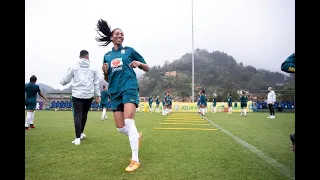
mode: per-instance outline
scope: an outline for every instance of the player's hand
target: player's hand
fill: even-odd
[[[101,97],[99,96],[97,97],[96,98],[96,102],[99,103],[100,103],[101,99]]]
[[[130,63],[130,67],[135,68],[140,66],[141,64],[142,63],[138,61],[134,61]]]
[[[102,67],[102,70],[104,74],[107,74],[108,72],[108,63],[104,63]]]

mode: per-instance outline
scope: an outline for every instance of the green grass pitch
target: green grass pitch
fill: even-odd
[[[128,137],[119,133],[115,127],[112,113],[108,111],[108,120],[101,122],[101,112],[90,111],[85,131],[87,138],[82,141],[80,146],[75,146],[70,142],[75,139],[72,111],[36,111],[34,124],[36,128],[25,132],[25,166],[26,180],[48,180],[52,179],[71,180],[167,180],[193,180],[197,179],[206,180],[284,180],[291,179],[278,169],[211,124],[198,118],[197,113],[174,113],[171,117],[163,116],[159,113],[136,113],[136,126],[143,134],[139,155],[141,166],[136,172],[130,173],[123,171],[130,162],[131,152]],[[239,113],[228,114],[222,113],[215,114],[208,112],[207,118],[221,127],[255,147],[294,173],[295,156],[291,149],[291,142],[288,135],[294,132],[295,124],[295,113],[276,113],[276,119],[267,119],[268,113],[248,113],[248,117],[241,117]],[[173,130],[157,130],[153,128],[197,128],[199,129]],[[203,129],[217,129],[215,130],[200,130]]]

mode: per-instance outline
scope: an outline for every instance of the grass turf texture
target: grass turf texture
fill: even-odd
[[[130,173],[123,171],[130,162],[131,152],[128,137],[118,132],[114,124],[112,113],[108,111],[108,121],[101,121],[101,112],[89,112],[85,133],[88,137],[82,141],[80,146],[75,146],[71,142],[75,138],[72,111],[36,111],[34,124],[36,128],[25,132],[25,166],[26,180],[61,179],[89,179],[110,179],[114,180],[135,179],[143,180],[152,179],[216,179],[227,180],[231,179],[256,180],[284,180],[289,178],[255,154],[219,130],[210,131],[188,130],[156,130],[152,128],[211,128],[216,129],[216,127],[207,125],[165,124],[159,123],[175,123],[171,121],[164,121],[168,118],[178,118],[193,117],[187,121],[197,120],[194,113],[174,113],[171,117],[163,116],[159,113],[137,113],[135,118],[138,131],[144,133],[139,154],[141,166],[136,172]],[[291,142],[288,135],[294,131],[294,113],[276,113],[276,119],[267,119],[268,113],[248,113],[247,117],[240,117],[239,113],[228,114],[222,113],[208,113],[206,117],[230,132],[252,145],[294,172],[294,154],[291,150]],[[205,122],[188,122],[192,124],[209,124]]]

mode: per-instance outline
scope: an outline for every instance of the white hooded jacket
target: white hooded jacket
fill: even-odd
[[[267,104],[272,104],[276,102],[276,95],[274,91],[272,90],[268,93],[267,98]]]
[[[77,98],[84,99],[89,99],[93,97],[94,95],[97,96],[101,96],[99,86],[99,80],[98,71],[90,66],[90,61],[86,59],[81,58],[75,66],[69,68],[65,76],[61,79],[60,83],[63,85],[69,84],[73,78],[72,89],[72,96]]]

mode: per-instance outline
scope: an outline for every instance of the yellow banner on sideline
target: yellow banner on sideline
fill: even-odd
[[[176,102],[172,102],[172,111],[175,112],[198,112],[198,110],[197,103]],[[217,112],[228,112],[228,109],[227,102],[217,102],[216,109]],[[147,112],[149,112],[149,103],[147,102],[140,102],[139,105],[140,111]],[[234,103],[233,101],[232,106],[233,113],[234,112],[241,112],[240,102]],[[252,112],[252,101],[248,101],[247,104],[247,109],[246,107],[247,112]],[[212,103],[213,102],[208,102],[207,105],[207,109],[209,113],[212,109],[213,111]],[[155,110],[156,108],[156,104],[154,103],[152,103],[152,109]],[[160,103],[159,108],[160,111],[162,111],[163,105],[162,107],[162,103]],[[237,106],[234,105],[237,104]]]

